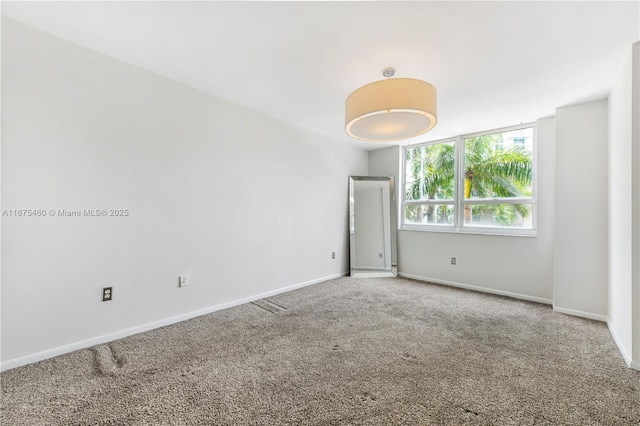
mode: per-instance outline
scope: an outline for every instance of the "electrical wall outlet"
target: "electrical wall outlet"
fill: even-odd
[[[111,301],[113,297],[113,291],[112,287],[105,287],[103,288],[102,289],[102,301]]]
[[[451,265],[456,265],[456,257],[451,257],[451,261],[450,259]]]
[[[186,275],[183,275],[179,276],[179,287],[184,287],[188,285],[188,275],[184,274]]]
[[[336,255],[336,253],[334,252],[332,252],[332,259],[335,259]]]

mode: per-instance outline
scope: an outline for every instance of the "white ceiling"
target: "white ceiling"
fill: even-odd
[[[201,2],[2,2],[2,15],[89,48],[326,136],[369,150],[391,145],[353,141],[344,133],[344,100],[355,88],[382,78],[381,71],[390,65],[398,68],[396,76],[429,80],[438,90],[438,123],[434,131],[406,143],[431,140],[530,121],[553,114],[556,107],[606,97],[632,43],[640,40],[640,1],[608,2]]]

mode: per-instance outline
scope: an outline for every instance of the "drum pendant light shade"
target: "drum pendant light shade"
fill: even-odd
[[[353,92],[346,100],[345,111],[345,130],[348,135],[359,140],[378,142],[396,141],[413,137],[425,133],[434,127],[437,122],[437,92],[434,86],[422,80],[406,78],[397,78],[377,81],[362,87]]]

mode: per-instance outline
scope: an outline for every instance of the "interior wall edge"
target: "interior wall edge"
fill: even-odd
[[[627,351],[617,333],[613,324],[610,320],[607,320],[607,324],[608,328],[619,351],[625,362],[628,367],[640,370],[640,364],[632,362],[631,356]]]
[[[631,153],[632,157],[631,176],[632,183],[631,188],[631,221],[632,234],[631,255],[631,360],[632,367],[640,371],[640,40],[632,45],[631,105]]]

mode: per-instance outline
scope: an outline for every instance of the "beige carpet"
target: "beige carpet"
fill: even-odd
[[[2,373],[2,425],[304,425],[385,425],[476,424],[523,425],[537,424],[608,425],[640,425],[640,373],[626,368],[605,324],[555,313],[548,306],[403,279],[361,279],[341,278],[192,320]]]

